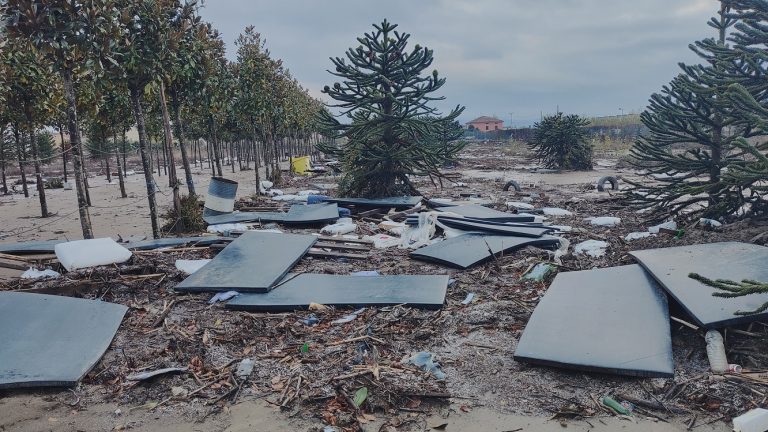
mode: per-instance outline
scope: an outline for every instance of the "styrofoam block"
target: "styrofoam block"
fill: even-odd
[[[78,269],[125,262],[131,258],[132,254],[129,250],[119,244],[110,238],[100,238],[98,239],[79,240],[56,244],[54,248],[55,253],[58,259],[67,271],[72,271]]]

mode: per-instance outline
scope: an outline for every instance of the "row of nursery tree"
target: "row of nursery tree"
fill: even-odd
[[[42,217],[49,217],[41,164],[62,163],[64,181],[71,177],[77,192],[78,209],[84,238],[93,238],[89,209],[90,203],[84,157],[88,156],[101,162],[111,182],[110,173],[116,169],[122,196],[127,197],[122,177],[128,169],[128,156],[137,152],[142,163],[154,237],[160,236],[156,199],[157,185],[152,170],[167,174],[176,216],[181,214],[181,182],[176,172],[175,149],[180,153],[188,195],[196,196],[191,166],[207,158],[211,174],[221,176],[226,168],[253,169],[257,186],[260,181],[260,166],[270,181],[279,182],[279,160],[291,155],[311,154],[316,146],[326,140],[317,121],[325,107],[300,86],[280,60],[271,57],[260,34],[248,26],[236,41],[237,59],[233,62],[226,59],[224,44],[217,30],[201,19],[196,1],[162,0],[8,0],[2,3],[3,30],[0,34],[0,162],[3,191],[9,192],[5,171],[12,165],[21,171],[24,191],[27,195],[26,171],[34,171]],[[128,142],[126,133],[135,127],[139,143]],[[53,144],[52,132],[58,134],[62,143],[57,149]],[[72,162],[73,172],[67,172],[67,163]]]

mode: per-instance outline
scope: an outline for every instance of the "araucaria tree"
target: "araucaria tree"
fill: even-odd
[[[738,16],[731,13],[729,1],[722,1],[719,15],[708,22],[717,32],[717,38],[699,41],[690,46],[704,61],[699,65],[681,65],[682,72],[658,93],[651,96],[650,103],[640,119],[650,131],[637,140],[631,152],[640,167],[645,169],[645,179],[632,183],[633,188],[630,194],[633,203],[650,211],[653,219],[680,216],[688,219],[700,216],[718,218],[753,212],[764,206],[764,198],[755,186],[761,182],[750,175],[737,175],[752,166],[750,162],[764,155],[761,145],[755,143],[765,131],[759,116],[749,115],[734,102],[734,92],[741,95],[737,100],[745,101],[749,95],[761,95],[765,100],[765,72],[754,68],[764,68],[765,44],[756,52],[735,49],[728,44],[728,34],[732,27],[743,28]],[[764,28],[766,22],[760,22],[759,27]]]
[[[419,193],[411,181],[412,176],[428,176],[434,180],[445,178],[439,169],[463,148],[463,143],[456,141],[462,131],[444,126],[453,123],[464,109],[458,105],[448,114],[443,117],[431,103],[444,99],[433,94],[445,84],[445,78],[439,78],[437,70],[424,74],[433,62],[433,51],[417,44],[408,50],[409,34],[396,31],[396,25],[384,20],[381,24],[373,26],[375,30],[358,39],[360,46],[347,50],[345,58],[331,58],[334,68],[330,73],[342,79],[322,91],[338,103],[329,106],[341,111],[338,117],[344,118],[343,122],[323,110],[323,123],[336,138],[346,138],[340,146],[320,145],[322,152],[338,157],[343,164],[344,174],[340,184],[340,193],[347,196],[380,197]],[[445,137],[445,130],[452,131]]]
[[[593,149],[591,144],[587,140],[587,133],[585,128],[589,121],[577,115],[564,115],[559,111],[557,114],[548,116],[534,124],[534,135],[527,145],[533,152],[535,158],[539,160],[545,168],[576,170],[591,170]]]

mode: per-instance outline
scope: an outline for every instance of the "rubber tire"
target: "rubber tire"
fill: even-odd
[[[618,179],[613,176],[604,176],[598,180],[597,185],[597,190],[601,192],[605,191],[605,183],[610,183],[611,187],[611,190],[618,190],[619,188]]]
[[[514,190],[517,192],[521,191],[521,188],[519,184],[514,180],[509,180],[505,185],[503,189],[505,191],[507,191],[511,188],[509,187],[514,187]]]

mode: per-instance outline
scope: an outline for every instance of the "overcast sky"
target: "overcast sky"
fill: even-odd
[[[644,108],[651,93],[657,91],[678,72],[678,61],[695,62],[696,58],[687,47],[692,41],[713,36],[713,30],[705,23],[718,9],[716,0],[349,0],[206,0],[201,15],[222,33],[230,58],[235,59],[234,39],[248,25],[253,25],[265,38],[274,57],[281,58],[295,76],[314,96],[324,99],[320,91],[324,85],[333,83],[333,77],[326,71],[331,65],[329,57],[342,56],[348,47],[357,46],[356,38],[371,30],[372,24],[385,18],[399,25],[398,30],[411,34],[411,41],[434,49],[434,65],[447,81],[441,92],[447,99],[438,105],[446,111],[456,104],[467,106],[462,121],[482,115],[494,115],[509,123],[511,118],[516,125],[526,125],[559,108],[562,112],[594,116],[638,112]]]

